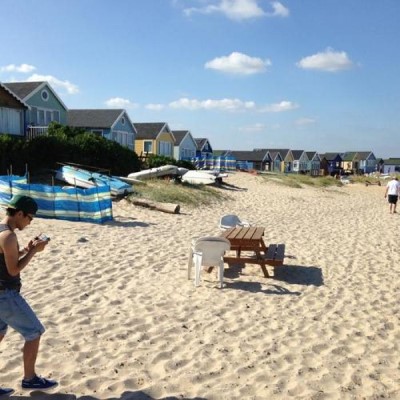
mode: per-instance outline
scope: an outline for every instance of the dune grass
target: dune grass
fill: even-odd
[[[342,182],[330,176],[318,177],[313,177],[308,175],[292,174],[264,174],[260,176],[262,176],[265,181],[270,182],[274,182],[281,185],[289,187],[297,188],[301,188],[306,186],[319,187],[328,187],[333,186],[338,187],[343,186]]]
[[[144,184],[137,184],[134,186],[135,192],[128,197],[139,198],[164,203],[184,204],[193,206],[206,205],[225,200],[230,198],[228,195],[211,186],[203,185],[192,185],[184,183],[175,183],[171,181],[156,179],[146,180]]]
[[[359,176],[353,176],[351,177],[351,181],[355,183],[359,183],[369,185],[367,184],[380,185],[386,185],[387,181],[383,180],[384,179],[379,179],[379,177],[369,176],[365,176],[361,175]]]

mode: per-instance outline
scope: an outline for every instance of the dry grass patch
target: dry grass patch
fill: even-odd
[[[289,187],[297,188],[301,188],[305,186],[320,187],[328,187],[333,186],[340,187],[344,185],[338,180],[334,178],[329,176],[323,177],[313,177],[308,175],[292,174],[278,174],[274,175],[270,174],[261,175],[266,182],[274,182],[281,185]]]
[[[134,187],[136,192],[128,196],[134,198],[140,198],[163,203],[170,203],[190,205],[195,206],[202,205],[206,205],[225,200],[230,198],[229,196],[211,186],[203,185],[192,185],[184,183],[175,183],[172,181],[157,179],[147,180],[145,184],[136,184]]]

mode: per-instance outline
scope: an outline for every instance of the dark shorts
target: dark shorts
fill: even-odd
[[[396,195],[388,195],[388,202],[391,204],[397,204],[398,198],[398,196]]]

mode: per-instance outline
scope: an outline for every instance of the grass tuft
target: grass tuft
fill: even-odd
[[[141,198],[153,201],[164,203],[182,204],[195,206],[202,205],[207,205],[225,200],[230,198],[229,196],[219,191],[213,187],[205,185],[192,185],[184,183],[175,183],[171,181],[157,179],[147,180],[145,184],[137,184],[134,186],[135,192],[128,197]]]
[[[329,176],[323,177],[313,177],[308,175],[288,174],[289,175],[281,174],[272,175],[268,174],[264,174],[266,175],[261,175],[265,181],[274,182],[284,186],[295,188],[303,188],[304,186],[321,187],[337,186],[339,187],[344,185],[338,180],[334,178]]]

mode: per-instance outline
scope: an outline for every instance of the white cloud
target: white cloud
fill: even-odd
[[[300,118],[295,121],[295,124],[298,126],[304,126],[313,124],[317,121],[315,119],[311,118],[303,117],[305,118]]]
[[[263,61],[261,58],[251,57],[245,54],[238,52],[233,52],[228,56],[219,57],[207,62],[204,68],[211,69],[233,74],[249,75],[263,72],[271,65],[271,61],[267,59]]]
[[[353,66],[353,62],[347,56],[346,52],[337,52],[329,48],[324,51],[304,58],[299,61],[296,65],[300,68],[307,69],[311,69],[324,71],[331,72],[335,72],[352,68]]]
[[[67,80],[63,81],[56,78],[54,76],[48,75],[33,74],[26,80],[31,82],[40,81],[47,81],[53,88],[65,90],[68,94],[75,94],[79,93],[79,89],[77,85],[73,84]]]
[[[270,104],[262,107],[258,110],[261,112],[269,112],[273,113],[289,111],[293,110],[299,107],[297,104],[290,101],[280,101],[282,102]]]
[[[277,1],[275,1],[272,3],[273,11],[272,13],[267,13],[268,16],[272,16],[287,17],[289,16],[289,9],[284,6],[279,2]]]
[[[266,125],[261,123],[256,123],[251,125],[240,127],[239,128],[240,131],[253,133],[265,131]]]
[[[165,108],[166,107],[162,104],[148,104],[144,107],[147,109],[153,111],[159,111]]]
[[[267,16],[272,17],[285,17],[289,15],[289,10],[283,6],[280,2],[276,1],[271,3],[273,10],[272,12],[265,12],[258,4],[260,0],[221,0],[216,4],[209,4],[202,7],[184,8],[184,13],[189,16],[195,13],[209,14],[216,13],[220,13],[233,20],[242,20],[263,17]]]
[[[185,109],[194,111],[197,110],[213,110],[237,112],[246,111],[255,111],[265,113],[273,113],[289,111],[293,110],[299,107],[297,104],[290,101],[281,101],[280,103],[270,104],[258,107],[254,101],[243,101],[239,99],[209,99],[205,100],[191,99],[185,97],[169,103],[169,107],[176,109]]]
[[[0,67],[0,72],[11,72],[26,73],[30,73],[36,69],[36,67],[28,64],[20,64],[19,66],[14,64],[8,64],[10,65]]]
[[[244,102],[238,99],[227,99],[215,100],[211,99],[203,100],[190,99],[186,98],[182,98],[178,100],[172,102],[168,105],[172,108],[178,109],[199,110],[210,110],[233,111],[239,111],[250,110],[255,108],[255,103],[251,101]]]
[[[105,102],[106,105],[111,108],[117,108],[130,109],[138,107],[136,103],[132,103],[130,100],[118,97],[114,97],[107,100]]]

